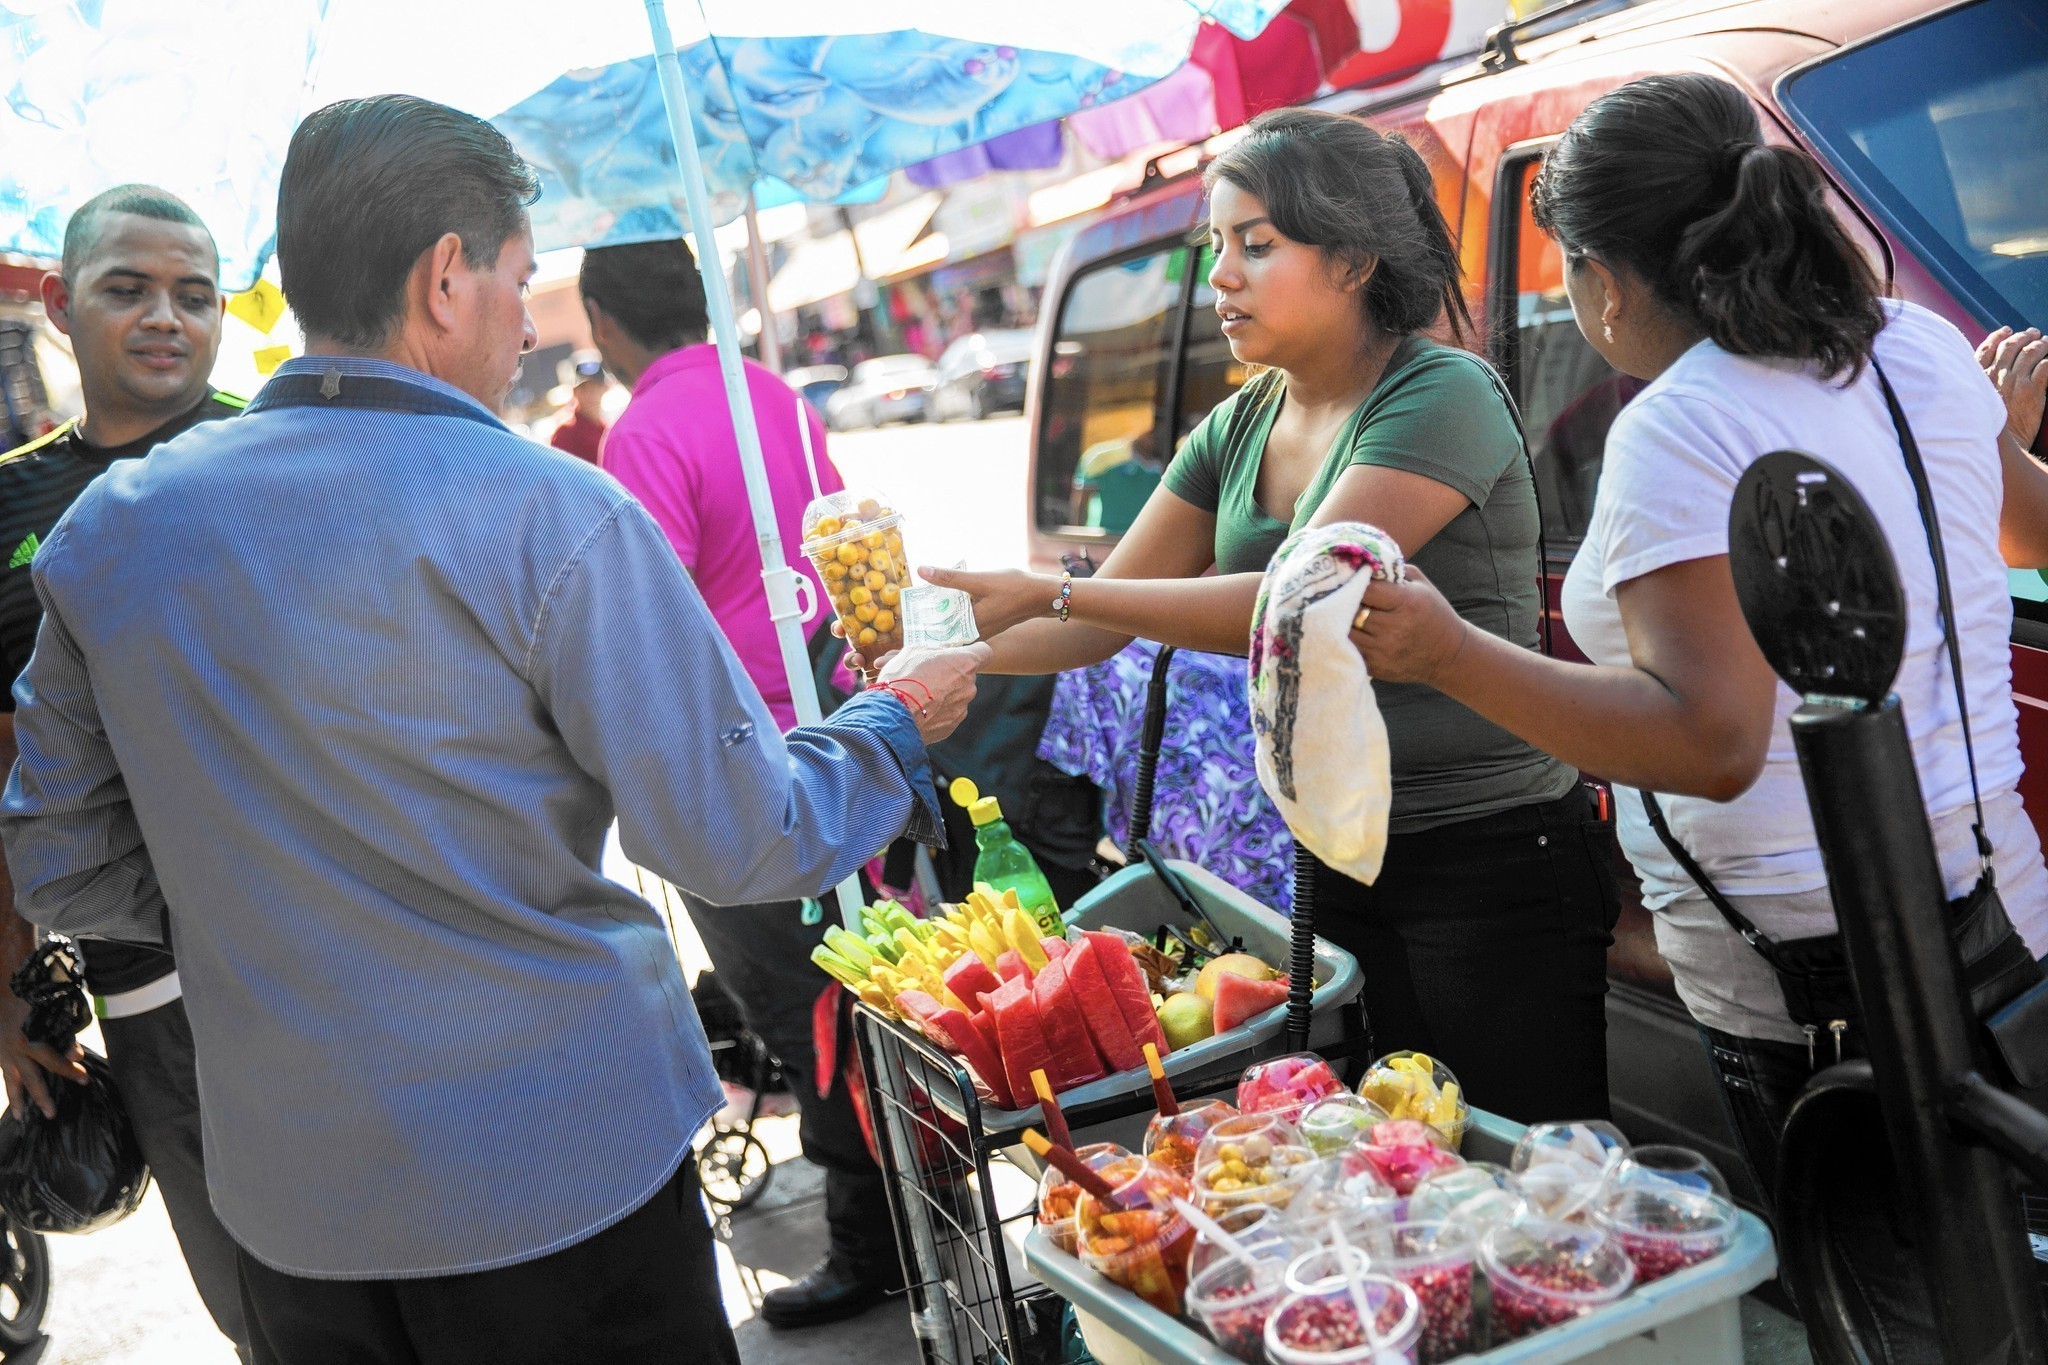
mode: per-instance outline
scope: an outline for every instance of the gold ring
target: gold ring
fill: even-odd
[[[1353,619],[1352,626],[1354,630],[1364,630],[1372,608],[1362,606]]]

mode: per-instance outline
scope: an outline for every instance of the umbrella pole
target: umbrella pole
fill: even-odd
[[[676,148],[689,221],[698,239],[697,261],[703,281],[728,407],[733,423],[752,516],[757,529],[767,601],[774,620],[799,724],[812,726],[822,719],[822,711],[802,629],[796,584],[800,576],[788,566],[780,537],[757,427],[745,379],[733,306],[719,262],[700,154],[689,113],[684,79],[663,0],[644,0],[669,128]],[[851,931],[861,933],[858,914],[862,901],[857,878],[849,877],[838,888],[842,918]]]

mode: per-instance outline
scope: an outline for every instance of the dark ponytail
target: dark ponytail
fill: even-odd
[[[1858,375],[1884,322],[1877,278],[1827,206],[1824,179],[1808,157],[1794,148],[1764,145],[1755,109],[1737,86],[1703,73],[1652,76],[1626,84],[1589,105],[1547,155],[1531,198],[1535,222],[1572,256],[1588,256],[1638,275],[1663,303],[1730,353],[1811,362],[1827,377]]]
[[[1295,107],[1262,114],[1248,125],[1246,135],[1218,156],[1203,173],[1206,186],[1222,180],[1261,200],[1275,229],[1289,239],[1319,248],[1328,260],[1347,271],[1372,271],[1363,296],[1368,319],[1384,333],[1399,335],[1425,330],[1444,317],[1454,335],[1462,340],[1473,326],[1460,287],[1461,267],[1451,232],[1436,202],[1431,175],[1421,155],[1398,134],[1383,134],[1351,116]]]

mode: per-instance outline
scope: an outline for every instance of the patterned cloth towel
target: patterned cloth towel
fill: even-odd
[[[1241,680],[1244,661],[1234,657],[1180,650],[1171,663],[1165,739],[1157,766],[1151,838],[1165,856],[1197,863],[1261,903],[1287,915],[1291,907],[1293,838],[1257,781],[1250,719]],[[1038,755],[1069,774],[1085,776],[1105,792],[1108,836],[1121,848],[1127,843],[1146,692],[1159,646],[1138,640],[1104,663],[1060,674]]]
[[[1388,740],[1362,656],[1349,640],[1352,623],[1371,578],[1400,579],[1405,565],[1398,546],[1384,532],[1363,523],[1339,523],[1300,530],[1285,541],[1267,569],[1256,604],[1249,660],[1249,690],[1258,777],[1298,840],[1330,867],[1368,885],[1377,878],[1385,853],[1391,797]]]

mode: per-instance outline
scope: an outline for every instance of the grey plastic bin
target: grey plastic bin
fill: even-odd
[[[1739,1298],[1776,1274],[1777,1259],[1771,1235],[1761,1221],[1745,1211],[1735,1243],[1724,1254],[1636,1290],[1613,1305],[1486,1352],[1459,1358],[1477,1365],[1552,1365],[1556,1362],[1583,1361],[1609,1365],[1742,1365]],[[1024,1241],[1025,1260],[1032,1273],[1075,1307],[1092,1352],[1106,1365],[1240,1365],[1195,1327],[1161,1312],[1082,1265],[1034,1228]],[[1467,1158],[1505,1162],[1523,1127],[1477,1109],[1463,1147]]]
[[[1164,923],[1187,929],[1194,922],[1148,868],[1124,868],[1083,897],[1066,916],[1069,926],[1085,929],[1120,928],[1147,936]],[[1173,860],[1169,865],[1222,933],[1242,938],[1245,949],[1284,971],[1289,955],[1290,921],[1195,864]],[[1272,1053],[1285,1028],[1284,1003],[1248,1021],[1244,1027],[1175,1051],[1163,1060],[1168,1079],[1210,1071],[1242,1056],[1241,1067]],[[1352,955],[1319,937],[1316,944],[1310,1047],[1329,1047],[1344,1039],[1339,1009],[1357,998],[1363,987],[1358,965]],[[1105,1099],[1150,1091],[1149,1073],[1138,1067],[1059,1093],[1062,1110],[1072,1111]],[[1042,1107],[1010,1111],[984,1105],[981,1112],[982,1126],[992,1132],[1042,1125]],[[1139,1133],[1150,1111],[1137,1122]],[[1026,1169],[1035,1169],[1035,1161],[1025,1160]]]

